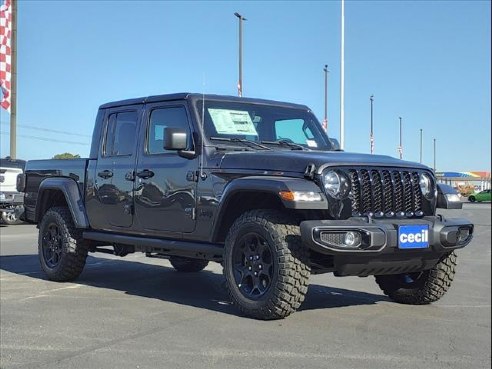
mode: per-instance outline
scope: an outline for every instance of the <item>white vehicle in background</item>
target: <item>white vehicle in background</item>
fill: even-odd
[[[21,223],[20,217],[24,211],[24,197],[23,193],[19,193],[16,188],[17,178],[18,175],[24,173],[25,164],[25,160],[13,160],[8,157],[0,159],[0,214],[2,222],[6,224],[12,225]]]

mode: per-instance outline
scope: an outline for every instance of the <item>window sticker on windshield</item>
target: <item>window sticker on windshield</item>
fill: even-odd
[[[247,111],[208,108],[208,111],[211,117],[216,130],[218,134],[248,135],[259,136],[249,114]]]

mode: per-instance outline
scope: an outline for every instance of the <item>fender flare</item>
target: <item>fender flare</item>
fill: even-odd
[[[215,239],[219,233],[220,226],[223,222],[224,217],[227,211],[230,200],[237,194],[241,192],[255,192],[261,195],[265,193],[275,195],[280,201],[286,209],[308,210],[326,210],[328,207],[328,203],[324,194],[318,185],[312,181],[301,178],[270,176],[252,176],[250,177],[244,177],[233,180],[227,184],[222,194],[219,194],[219,206],[213,224],[213,230],[212,239]],[[315,192],[321,194],[321,201],[300,202],[292,201],[287,201],[281,198],[280,191],[286,191]]]
[[[46,197],[49,193],[48,190],[53,190],[62,192],[64,196],[76,228],[89,228],[89,222],[86,213],[84,202],[79,190],[78,184],[73,179],[67,178],[47,178],[41,182],[38,192],[38,197],[36,202],[35,217],[35,221],[39,222],[45,209]]]

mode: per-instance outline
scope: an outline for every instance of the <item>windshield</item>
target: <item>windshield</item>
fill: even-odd
[[[204,119],[205,135],[210,142],[244,147],[245,140],[252,141],[270,147],[276,147],[291,150],[299,149],[328,150],[332,148],[328,138],[314,115],[307,110],[269,105],[235,102],[205,100]],[[197,112],[200,118],[202,114],[202,100],[197,100]],[[248,147],[255,149],[254,144]]]

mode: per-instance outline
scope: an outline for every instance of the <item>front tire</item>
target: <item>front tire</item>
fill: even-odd
[[[477,199],[473,196],[469,196],[468,198],[469,202],[475,202],[476,200]]]
[[[70,211],[65,207],[53,207],[47,211],[43,217],[39,227],[38,250],[41,267],[50,280],[63,282],[67,281],[71,281],[77,278],[83,270],[87,258],[88,248],[82,237],[82,232],[75,228]]]
[[[447,292],[454,278],[457,261],[457,256],[455,251],[442,257],[440,261],[431,269],[415,273],[392,275],[383,275],[375,276],[377,283],[384,293],[390,297],[393,301],[404,304],[419,305],[429,304],[438,300]]]
[[[202,270],[210,263],[206,260],[195,259],[175,256],[170,256],[169,260],[172,266],[179,272],[184,272],[188,273],[193,272],[198,272]]]
[[[304,300],[308,287],[310,269],[306,264],[307,252],[302,246],[299,227],[294,220],[277,211],[271,210],[256,210],[246,212],[237,219],[229,231],[225,242],[224,259],[224,273],[226,280],[226,285],[232,302],[246,315],[254,318],[266,320],[283,318],[296,311]]]

